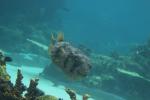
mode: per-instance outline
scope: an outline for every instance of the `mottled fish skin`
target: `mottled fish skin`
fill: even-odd
[[[74,79],[85,77],[87,76],[90,71],[91,67],[90,61],[88,57],[82,53],[79,49],[72,46],[71,45],[70,43],[66,42],[59,42],[55,44],[51,51],[51,54],[52,62],[63,70],[65,74],[66,74],[70,77]]]

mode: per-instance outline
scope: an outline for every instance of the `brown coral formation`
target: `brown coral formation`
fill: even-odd
[[[0,100],[31,100],[35,100],[35,98],[33,99],[33,97],[38,97],[39,96],[44,95],[42,91],[41,93],[41,90],[37,89],[36,87],[38,84],[38,80],[32,81],[31,80],[30,85],[28,89],[27,88],[27,93],[24,95],[28,97],[23,97],[23,95],[22,95],[25,90],[26,90],[26,86],[22,83],[23,76],[20,70],[18,70],[17,75],[17,77],[16,82],[14,86],[13,85],[10,80],[9,74],[6,71],[6,62],[9,61],[8,57],[4,56],[4,55],[1,51],[0,54]]]
[[[48,95],[44,95],[46,96],[40,96],[35,99],[38,100],[61,100],[63,99],[59,99],[54,96]]]
[[[36,97],[43,95],[40,90],[39,91],[36,87],[37,81],[34,83],[34,81],[29,84],[31,84],[28,89],[26,94],[24,95],[27,97],[25,97],[22,95],[23,93],[26,89],[26,88],[22,82],[23,77],[20,70],[18,70],[17,76],[16,83],[13,87],[13,85],[10,80],[1,79],[0,77],[0,100],[35,100]],[[31,88],[32,87],[34,88]],[[42,94],[39,94],[40,93]]]
[[[69,95],[71,100],[78,100],[76,99],[76,95],[75,91],[68,88],[64,90],[69,94],[67,95]]]
[[[26,86],[22,83],[23,76],[21,72],[22,71],[18,69],[17,77],[16,82],[14,88],[14,92],[17,97],[21,97],[23,92],[26,90]]]
[[[12,59],[11,58],[4,55],[4,54],[0,49],[0,77],[6,80],[9,80],[10,78],[10,77],[6,70],[6,62],[12,61]]]
[[[12,84],[10,80],[10,78],[6,78],[5,75],[5,74],[9,75],[6,71],[6,60],[4,60],[0,59],[1,66],[0,67],[3,71],[0,70],[0,96],[0,100],[63,100],[63,99],[55,97],[55,96],[48,95],[44,95],[44,92],[37,88],[38,83],[39,79],[34,79],[36,80],[31,79],[30,82],[28,89],[22,82],[23,76],[21,72],[22,71],[18,69],[16,83],[15,81],[15,85]],[[66,89],[66,91],[69,95],[71,99],[72,100],[77,100],[76,97],[76,95],[74,91],[70,89]],[[23,96],[23,91],[24,93],[26,90],[26,92]],[[3,65],[5,65],[5,68],[3,68]],[[88,99],[83,99],[83,100],[87,100]],[[84,96],[82,97],[84,98]],[[4,57],[5,59],[5,56]]]
[[[31,78],[30,83],[30,84],[27,90],[27,94],[26,92],[25,97],[29,100],[35,100],[36,98],[36,97],[44,95],[44,92],[40,90],[37,88],[36,88],[38,84],[39,79],[32,80]]]
[[[69,95],[71,100],[78,100],[76,96],[76,92],[73,90],[69,88],[66,88],[65,90],[68,95]],[[85,94],[82,96],[82,100],[88,100],[89,97],[90,99],[90,95],[89,94]]]

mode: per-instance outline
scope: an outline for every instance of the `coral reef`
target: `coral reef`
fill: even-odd
[[[44,96],[40,96],[35,99],[36,100],[62,100],[57,98],[54,96],[46,95]]]
[[[128,100],[149,100],[150,96],[149,87],[150,89],[150,66],[149,68],[150,62],[150,39],[146,44],[140,45],[133,49],[134,50],[128,54],[130,55],[120,55],[118,52],[114,51],[109,55],[105,55],[97,54],[90,52],[89,57],[91,61],[93,67],[92,68],[90,75],[87,75],[87,77],[81,83],[91,88],[95,88],[108,92],[121,96]],[[69,66],[69,67],[74,65],[73,63],[69,63],[69,62],[73,62],[76,58],[75,59],[73,55],[75,53],[76,55],[76,52],[70,53],[70,51],[74,51],[69,48],[67,48],[71,45],[66,42],[61,41],[63,42],[56,42],[53,46],[51,51],[51,56],[52,60],[56,65],[61,66],[65,73],[65,70],[63,69],[68,67],[63,66],[67,63],[64,63],[66,58],[68,57],[67,62]],[[48,71],[50,69],[47,67],[46,67],[43,73],[44,74],[45,73],[48,77],[49,73]],[[72,70],[68,68],[67,71],[66,73],[70,73],[68,72]],[[70,98],[75,99],[72,95]],[[69,58],[70,56],[74,58],[73,59]],[[69,56],[65,56],[67,53]]]
[[[6,60],[1,59],[1,58],[5,58],[4,54],[1,52],[0,51],[1,56],[0,57],[0,65],[1,63],[0,68],[3,70],[1,71],[0,69],[1,74],[0,75],[0,100],[63,100],[63,99],[55,97],[56,96],[49,95],[45,95],[43,91],[37,88],[38,83],[39,79],[31,79],[30,82],[28,89],[22,82],[23,76],[21,72],[22,71],[18,69],[17,76],[16,80],[15,85],[12,84],[10,80],[10,76],[9,78],[6,78],[5,74],[9,76],[9,75],[6,71],[6,61],[10,61],[8,59]],[[77,100],[76,97],[75,91],[73,95],[73,93],[71,89],[67,89],[66,93],[67,92],[71,97],[71,100]],[[84,99],[82,100],[87,100],[88,98],[89,97],[84,95],[83,97]],[[22,92],[26,92],[25,94]],[[5,68],[2,67],[5,66]],[[72,92],[72,94],[70,93]]]
[[[112,52],[111,55],[107,56],[108,55],[103,55],[91,53],[91,57],[93,68],[92,73],[83,81],[81,82],[85,85],[89,87],[94,88],[94,87],[104,91],[116,94],[123,97],[128,100],[149,100],[150,96],[150,72],[150,66],[149,68],[150,62],[150,50],[149,41],[148,43],[141,45],[140,45],[133,49],[133,51],[127,56],[118,55],[118,53],[116,52]]]
[[[15,97],[17,96],[13,93],[13,85],[10,81],[0,78],[0,99],[3,100],[21,100],[23,99],[19,97]]]
[[[68,88],[65,89],[65,90],[68,94],[69,95],[71,100],[78,100],[76,99],[76,95],[75,91]]]
[[[17,76],[16,83],[13,87],[13,85],[10,80],[7,80],[0,78],[0,99],[3,100],[35,100],[36,98],[37,97],[43,95],[45,94],[40,90],[36,88],[37,84],[37,81],[32,81],[31,80],[30,85],[28,89],[26,89],[26,87],[22,82],[23,77],[20,70],[18,70]],[[25,91],[27,90],[27,93],[26,93],[24,98],[23,93]]]
[[[20,70],[18,70],[17,76],[16,83],[13,87],[13,84],[11,83],[12,82],[4,79],[1,79],[0,77],[0,99],[3,100],[63,100],[63,99],[55,97],[55,96],[48,95],[44,95],[44,92],[43,92],[37,88],[36,88],[38,84],[39,79],[31,80],[30,83],[29,87],[27,88],[26,87],[22,82],[23,77]],[[71,100],[79,100],[76,98],[76,94],[73,90],[69,89],[65,89],[65,90],[68,94],[70,96]],[[83,94],[83,100],[88,100],[89,96],[90,95],[85,94],[84,96]],[[27,90],[27,92],[23,97],[23,92],[25,91]]]
[[[76,96],[76,92],[73,90],[69,88],[66,88],[65,90],[68,95],[69,95],[71,100],[78,100]],[[83,97],[82,100],[88,100],[89,97],[90,99],[90,95],[89,94],[85,94],[81,97]]]
[[[10,78],[10,77],[6,70],[6,62],[12,61],[13,60],[9,57],[5,56],[3,52],[1,50],[0,53],[0,77],[4,79],[5,80],[9,80]]]
[[[139,45],[134,48],[131,53],[132,53],[132,57],[131,55],[133,61],[134,61],[140,65],[142,66],[143,75],[145,75],[145,77],[150,79],[150,72],[149,74],[150,69],[149,64],[150,66],[150,41],[149,43],[150,40],[148,40],[147,43]]]
[[[18,69],[16,82],[14,86],[14,92],[17,97],[21,97],[23,92],[26,90],[26,86],[22,83],[23,76],[21,72],[22,71]]]
[[[40,90],[37,88],[36,88],[38,84],[39,79],[32,80],[31,78],[30,83],[30,84],[28,88],[27,89],[27,94],[26,92],[25,97],[29,100],[35,100],[36,98],[36,97],[44,95],[44,92]]]
[[[7,100],[35,100],[35,98],[39,96],[44,95],[43,91],[42,93],[41,90],[37,89],[36,87],[38,84],[38,80],[32,81],[34,80],[31,80],[29,88],[27,88],[27,93],[25,94],[26,98],[25,99],[22,95],[25,90],[26,90],[26,86],[22,83],[23,76],[20,70],[18,70],[17,75],[17,77],[16,82],[14,86],[13,85],[10,80],[9,74],[6,71],[6,62],[11,60],[8,60],[8,57],[5,57],[3,53],[2,52],[1,50],[0,55],[1,53],[0,58],[0,65],[1,63],[0,68],[0,99]]]

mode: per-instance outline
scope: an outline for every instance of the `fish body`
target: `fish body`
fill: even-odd
[[[86,77],[90,71],[91,67],[90,61],[88,57],[82,53],[79,49],[72,46],[69,42],[65,42],[61,41],[62,42],[58,42],[52,46],[54,47],[52,48],[51,49],[51,58],[53,63],[63,70],[64,73],[73,79],[78,79],[84,77]]]

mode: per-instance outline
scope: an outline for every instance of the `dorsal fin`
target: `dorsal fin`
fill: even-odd
[[[54,45],[56,41],[56,39],[53,32],[52,34],[51,32],[50,37],[50,44],[48,50],[49,55],[51,55],[51,51],[54,46]]]
[[[53,44],[54,45],[56,41],[56,38],[53,32],[52,34],[51,32],[50,36],[50,40],[51,44]]]
[[[64,37],[63,32],[58,32],[57,36],[57,40],[55,34],[53,33],[51,33],[50,37],[50,41],[49,50],[48,48],[49,55],[51,55],[51,51],[54,46],[54,45],[56,42],[60,42],[64,41]]]
[[[63,32],[58,32],[57,39],[58,42],[60,42],[64,41],[64,36]]]

